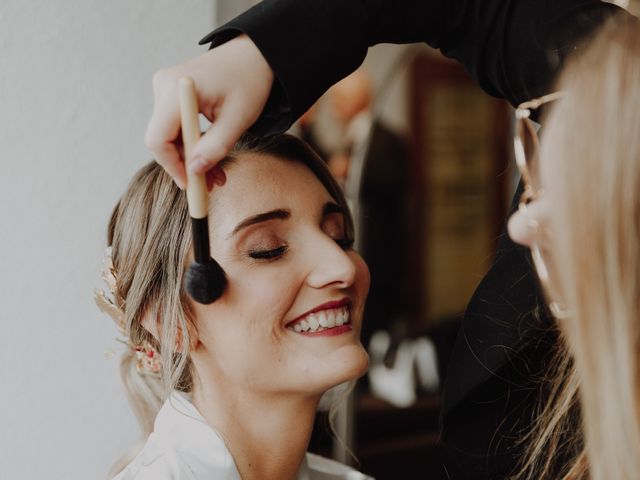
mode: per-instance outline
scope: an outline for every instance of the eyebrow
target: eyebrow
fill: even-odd
[[[231,238],[240,231],[252,225],[276,219],[281,220],[288,220],[291,216],[291,211],[286,209],[278,209],[254,215],[247,218],[238,224],[227,238]],[[328,202],[323,205],[322,214],[323,218],[333,213],[345,214],[344,208],[333,202]]]
[[[278,209],[258,214],[247,218],[241,222],[236,226],[228,237],[229,239],[243,229],[255,224],[265,222],[271,220],[278,219],[285,220],[291,217],[291,213],[289,210],[283,209]]]

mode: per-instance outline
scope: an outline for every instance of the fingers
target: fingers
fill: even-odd
[[[180,134],[180,116],[176,90],[171,79],[167,80],[156,75],[154,79],[154,87],[156,95],[156,105],[148,125],[145,137],[145,143],[154,155],[155,159],[167,172],[181,189],[186,189],[187,179],[184,158],[184,153],[181,147]],[[215,166],[229,151],[246,127],[240,122],[231,122],[231,124],[223,125],[224,118],[242,118],[241,114],[232,108],[220,109],[220,116],[216,119],[214,133],[202,147],[194,149],[193,158],[206,158],[201,167],[196,173],[202,174],[208,171],[207,180],[207,186],[210,191],[214,185],[224,185],[226,177],[223,171]],[[234,102],[228,102],[232,107]],[[168,81],[172,83],[167,87]]]
[[[184,76],[191,76],[197,85],[198,109],[214,123],[205,135],[197,143],[187,166],[195,174],[204,174],[226,156],[242,133],[259,117],[269,96],[273,82],[273,72],[259,50],[246,35],[240,35],[224,44],[182,64],[160,70],[153,77],[154,110],[148,125],[144,143],[153,153],[157,162],[166,170],[182,189],[186,184],[185,161],[176,145],[180,132],[180,119],[177,86],[178,79]],[[210,175],[214,183],[224,183],[224,177],[217,173]]]
[[[214,166],[227,155],[242,134],[250,125],[243,114],[243,107],[241,102],[227,99],[221,108],[213,123],[209,129],[199,140],[193,150],[193,157],[188,167],[194,174],[203,174]]]
[[[155,159],[167,172],[181,189],[186,189],[186,174],[183,160],[176,145],[176,141],[180,133],[180,118],[178,108],[177,94],[174,89],[166,94],[160,99],[156,99],[156,104],[145,135],[145,144],[153,154]],[[156,83],[154,78],[154,88]]]
[[[164,93],[156,94],[156,105],[148,125],[145,137],[145,144],[153,153],[156,161],[163,167],[181,189],[186,189],[187,179],[183,155],[179,147],[180,123],[180,116],[175,88],[168,88],[164,86],[156,86],[162,82],[154,79],[154,87],[158,90],[164,89]],[[248,121],[244,119],[242,102],[227,99],[220,109],[213,124],[207,132],[203,135],[194,148],[193,155],[188,166],[195,174],[203,174],[212,168],[227,155],[239,137],[248,127]],[[224,173],[221,169],[216,169],[208,178],[208,188],[212,188],[213,184],[223,185],[226,180]]]
[[[185,190],[187,184],[186,173],[183,161],[178,150],[175,145],[169,141],[156,149],[152,149],[156,160],[173,179],[180,189]]]

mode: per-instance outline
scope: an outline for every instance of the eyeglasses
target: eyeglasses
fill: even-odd
[[[531,228],[538,232],[540,227],[538,222],[530,216],[527,205],[541,196],[544,192],[539,182],[539,158],[540,146],[536,129],[530,118],[532,111],[538,109],[543,105],[556,100],[562,97],[562,92],[556,92],[523,103],[516,108],[515,116],[516,120],[514,136],[514,146],[516,163],[521,175],[524,189],[519,202],[519,210],[525,214]],[[549,272],[542,255],[539,245],[534,240],[530,247],[531,253],[535,268],[547,298],[551,299]],[[568,317],[569,311],[561,306],[555,301],[549,300],[549,308],[554,316],[559,319]]]

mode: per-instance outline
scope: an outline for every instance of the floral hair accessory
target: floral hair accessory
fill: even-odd
[[[162,368],[161,358],[153,345],[149,342],[145,340],[141,345],[134,345],[128,336],[126,331],[124,311],[118,306],[117,297],[117,278],[111,255],[112,250],[109,246],[105,251],[105,257],[103,261],[103,268],[101,276],[109,288],[109,295],[103,290],[96,290],[94,296],[95,302],[99,309],[111,317],[117,325],[121,336],[116,340],[124,344],[134,352],[137,360],[136,367],[138,373],[143,374],[159,375]],[[114,356],[114,351],[108,351],[106,355],[110,358]]]

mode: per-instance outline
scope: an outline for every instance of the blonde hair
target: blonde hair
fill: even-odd
[[[550,266],[554,274],[554,293],[571,312],[568,318],[557,320],[562,339],[556,354],[556,370],[551,373],[550,394],[530,436],[530,454],[519,476],[523,478],[549,478],[556,447],[574,453],[558,479],[630,480],[638,477],[640,470],[640,397],[638,373],[640,349],[640,26],[637,19],[622,19],[610,21],[585,51],[570,62],[561,76],[559,87],[565,94],[546,120],[546,128],[555,131],[554,151],[542,151],[553,158],[548,160],[547,190],[553,201],[550,248],[553,253]],[[576,422],[578,400],[581,423]]]
[[[190,219],[185,195],[158,164],[151,162],[138,171],[112,213],[108,228],[108,244],[112,249],[112,259],[116,280],[114,299],[120,310],[124,313],[125,333],[133,346],[149,342],[161,356],[163,366],[160,375],[141,372],[136,367],[137,359],[134,350],[125,351],[121,359],[121,375],[128,398],[141,427],[144,441],[151,434],[156,414],[173,389],[190,392],[192,388],[192,367],[189,357],[189,331],[195,329],[190,301],[183,286],[184,273],[190,261],[191,249]],[[290,135],[285,134],[265,139],[244,135],[220,165],[228,169],[238,156],[249,153],[269,155],[286,160],[301,162],[309,168],[345,213],[345,235],[353,237],[353,224],[344,195],[324,163],[305,143]],[[158,329],[158,339],[154,338],[141,323],[146,318],[156,322]],[[115,465],[110,475],[116,475],[132,458],[130,454]]]

